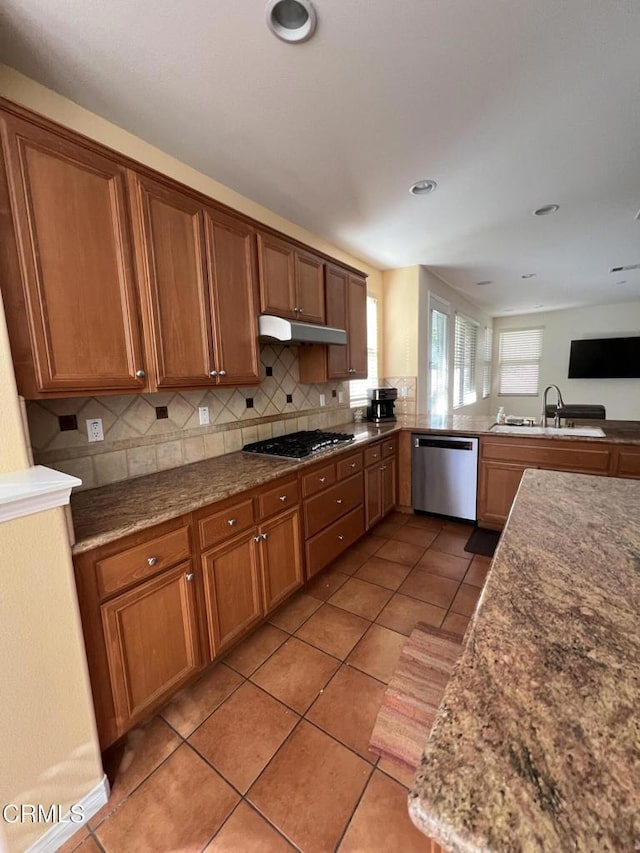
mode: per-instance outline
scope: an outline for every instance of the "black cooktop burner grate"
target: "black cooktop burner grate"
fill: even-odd
[[[289,458],[303,458],[314,453],[344,442],[353,441],[355,437],[353,434],[325,432],[318,430],[312,431],[301,431],[248,444],[243,447],[243,451],[253,453],[264,454]]]

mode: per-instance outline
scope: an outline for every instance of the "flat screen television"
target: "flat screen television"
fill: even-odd
[[[640,336],[628,337],[576,340],[571,341],[568,378],[582,379],[587,378],[640,378]]]

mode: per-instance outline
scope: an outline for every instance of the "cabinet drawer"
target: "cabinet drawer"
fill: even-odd
[[[516,464],[526,467],[541,467],[556,470],[567,470],[582,471],[606,474],[609,469],[611,455],[608,446],[596,443],[577,443],[573,440],[564,441],[560,439],[535,439],[529,442],[501,442],[487,441],[481,442],[481,459]]]
[[[382,453],[384,458],[387,458],[396,454],[397,453],[398,445],[397,438],[393,437],[382,442]]]
[[[200,542],[202,549],[212,546],[239,532],[252,526],[254,522],[253,500],[248,498],[243,501],[228,507],[199,520],[198,527]]]
[[[277,513],[287,508],[295,506],[299,502],[298,481],[294,479],[278,486],[263,493],[259,497],[259,510],[260,518],[266,518]]]
[[[358,473],[343,482],[339,483],[305,502],[304,511],[306,536],[311,537],[329,524],[363,503],[363,485],[362,474]]]
[[[336,463],[337,476],[337,480],[340,481],[362,470],[363,466],[363,454],[361,453],[352,454]]]
[[[307,541],[306,548],[307,576],[311,577],[322,569],[335,559],[347,548],[364,534],[364,512],[362,507],[358,507],[347,515],[335,522],[320,533]]]
[[[364,453],[364,463],[365,467],[380,461],[382,459],[383,449],[382,442],[379,442],[369,447],[365,448]]]
[[[310,473],[306,474],[302,477],[302,486],[303,496],[307,497],[316,493],[332,485],[336,482],[335,466],[331,463]]]
[[[170,567],[174,564],[191,556],[188,526],[179,529],[149,540],[149,541],[99,561],[96,564],[96,574],[99,595],[101,599]]]

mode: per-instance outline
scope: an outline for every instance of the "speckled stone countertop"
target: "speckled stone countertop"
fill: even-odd
[[[397,424],[380,425],[352,423],[330,428],[335,432],[346,432],[355,434],[355,440],[330,450],[317,453],[305,460],[291,460],[238,452],[149,475],[77,493],[71,498],[71,509],[76,542],[71,550],[77,554],[263,484],[284,475],[296,472],[304,467],[353,449],[397,430]]]
[[[640,850],[640,632],[640,481],[529,469],[525,475],[469,630],[467,644],[440,706],[409,801],[411,818],[429,835],[453,853],[599,851],[623,853]]]

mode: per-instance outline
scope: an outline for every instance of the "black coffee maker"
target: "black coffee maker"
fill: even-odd
[[[394,408],[397,397],[397,388],[377,388],[370,391],[370,398],[367,409],[367,420],[371,422],[376,423],[395,421],[396,417],[394,413]]]

